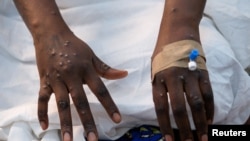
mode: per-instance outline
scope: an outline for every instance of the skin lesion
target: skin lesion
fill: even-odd
[[[64,110],[69,108],[69,104],[70,105],[68,101],[61,100],[60,99],[57,103],[60,110]]]
[[[43,60],[44,62],[51,63],[53,64],[53,68],[51,68],[50,72],[54,70],[57,70],[57,72],[52,74],[55,74],[56,77],[54,78],[58,78],[60,75],[61,77],[62,72],[65,73],[65,72],[67,73],[71,71],[73,69],[70,69],[72,64],[72,62],[71,64],[73,58],[76,58],[76,53],[71,53],[70,46],[70,42],[69,40],[63,41],[63,40],[58,37],[60,36],[55,35],[51,37],[51,41],[47,48],[45,48],[47,51],[47,53],[49,56],[50,61],[47,61]]]

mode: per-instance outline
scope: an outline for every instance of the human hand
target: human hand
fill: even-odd
[[[117,79],[125,77],[127,75],[127,71],[119,70],[111,68],[99,59],[90,48],[88,45],[79,39],[71,32],[70,28],[64,20],[62,16],[55,0],[14,0],[16,7],[23,19],[31,34],[32,35],[35,47],[37,65],[40,77],[40,88],[38,102],[38,116],[42,129],[48,129],[49,121],[47,113],[48,109],[48,102],[51,95],[53,92],[55,94],[59,115],[61,128],[62,138],[65,141],[69,141],[73,140],[72,135],[72,124],[70,108],[70,102],[69,93],[71,97],[87,134],[88,141],[97,141],[98,137],[94,121],[82,84],[86,84],[96,96],[104,107],[111,118],[116,123],[121,121],[121,117],[118,109],[111,97],[107,89],[101,80],[100,76],[107,79]]]
[[[169,111],[170,103],[172,108],[175,121],[177,125],[180,135],[181,141],[188,140],[193,140],[193,136],[188,117],[186,107],[186,99],[192,112],[193,121],[195,125],[197,134],[200,141],[207,141],[208,124],[211,124],[212,122],[214,110],[213,96],[212,89],[210,84],[208,72],[205,70],[199,70],[191,71],[186,68],[176,67],[172,67],[159,72],[155,76],[153,83],[152,81],[153,91],[153,97],[155,105],[155,108],[160,128],[163,135],[167,141],[172,141],[174,136],[172,128],[170,122]]]
[[[98,136],[94,121],[82,84],[86,84],[96,96],[101,103],[102,104],[113,121],[117,123],[121,121],[121,117],[118,109],[101,79],[100,76],[107,79],[117,79],[125,77],[127,75],[127,71],[114,69],[110,67],[100,60],[94,53],[86,43],[79,39],[71,32],[66,32],[64,33],[56,34],[44,37],[39,39],[39,42],[35,42],[37,62],[40,78],[40,88],[38,102],[38,116],[42,129],[47,129],[49,125],[49,121],[47,113],[48,109],[48,102],[52,93],[55,94],[60,121],[62,137],[64,141],[72,140],[72,123],[70,107],[70,95],[72,99],[86,132],[88,140],[98,140]]]
[[[170,119],[169,110],[171,105],[173,116],[180,134],[181,141],[194,140],[190,124],[186,107],[186,103],[188,103],[192,114],[193,122],[195,126],[199,141],[207,141],[208,124],[212,123],[214,111],[214,104],[213,95],[208,73],[206,70],[205,55],[199,57],[197,61],[198,69],[191,71],[187,68],[189,59],[187,54],[193,49],[199,49],[203,54],[199,31],[199,24],[202,18],[206,0],[195,0],[191,1],[173,0],[165,0],[164,8],[156,46],[152,56],[153,61],[152,70],[153,77],[152,82],[153,92],[153,96],[157,118],[162,134],[167,141],[172,141],[174,136],[173,130],[170,123]],[[160,52],[160,63],[156,58]],[[170,49],[168,45],[172,45]],[[186,42],[187,44],[183,43],[182,41]]]

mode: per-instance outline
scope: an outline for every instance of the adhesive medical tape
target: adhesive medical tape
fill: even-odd
[[[197,42],[192,40],[184,40],[176,42],[163,46],[162,49],[163,47],[162,51],[155,56],[152,61],[151,76],[153,82],[155,74],[161,71],[171,67],[179,67],[188,68],[189,56],[191,50],[196,49],[199,51],[199,55],[196,60],[195,60],[197,64],[197,68],[200,69],[207,70],[206,66],[206,62],[204,53],[200,43]]]

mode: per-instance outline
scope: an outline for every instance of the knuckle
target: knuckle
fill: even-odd
[[[69,102],[68,101],[60,100],[62,101],[58,101],[57,104],[59,109],[64,110],[68,108],[69,108]]]
[[[97,89],[97,94],[101,97],[106,97],[108,93],[108,91],[105,87],[101,87]]]
[[[72,123],[69,121],[63,121],[63,123],[61,125],[62,129],[67,130],[72,128]]]
[[[88,109],[89,106],[88,105],[86,102],[82,102],[78,101],[76,104],[76,108],[83,110]]]
[[[161,113],[165,113],[166,110],[164,105],[160,104],[161,105],[157,105],[155,108],[156,112],[160,114]]]
[[[89,122],[85,122],[84,125],[85,129],[88,131],[95,131],[96,129],[94,122],[87,121]]]
[[[200,98],[195,98],[191,101],[190,106],[193,110],[199,111],[202,111],[204,107],[204,103],[202,99]]]
[[[38,114],[39,119],[47,116],[47,113],[44,111],[40,110],[39,109]]]
[[[167,100],[165,99],[163,99],[161,95],[159,94],[153,94],[153,101],[155,104],[156,105],[164,107],[166,103],[164,103],[164,100]]]
[[[109,67],[108,65],[104,63],[100,65],[102,66],[100,67],[101,69],[104,73],[109,69],[110,69],[110,65]]]
[[[212,92],[207,92],[203,93],[203,96],[205,101],[210,101],[208,102],[213,101],[213,96]]]
[[[40,92],[38,99],[39,102],[48,102],[50,98],[50,95],[49,94],[41,93]]]
[[[184,115],[185,113],[186,115],[186,109],[185,105],[177,105],[179,106],[174,106],[173,109],[173,114],[179,117],[183,117]]]

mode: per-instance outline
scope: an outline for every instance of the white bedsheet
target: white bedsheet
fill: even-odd
[[[123,119],[120,124],[114,124],[109,118],[103,108],[95,97],[85,85],[84,88],[87,94],[100,137],[104,139],[116,139],[126,132],[130,128],[144,124],[157,125],[157,122],[152,99],[150,77],[150,58],[156,41],[163,8],[164,0],[67,0],[57,0],[59,7],[64,18],[70,27],[77,36],[87,42],[99,57],[112,67],[128,70],[129,74],[126,78],[118,80],[107,80],[103,79],[114,100],[122,113]],[[49,116],[50,124],[48,130],[42,132],[37,119],[37,98],[39,86],[39,79],[36,66],[34,49],[31,35],[23,22],[11,0],[0,0],[0,95],[0,141],[19,141],[60,141],[60,130],[59,119],[53,95],[50,100],[49,107]],[[248,117],[250,113],[250,78],[244,69],[250,65],[250,15],[249,0],[237,0],[233,1],[223,0],[207,0],[205,15],[202,20],[200,27],[201,38],[203,46],[207,59],[207,65],[214,93],[215,105],[215,112],[214,123],[219,124],[242,124]],[[78,141],[85,141],[82,135],[83,129],[73,105],[72,110],[74,128],[74,139]],[[175,123],[171,114],[172,126],[176,127]]]

